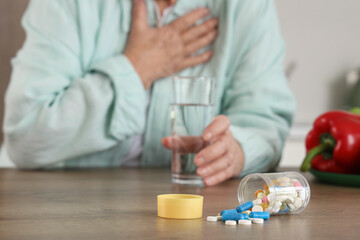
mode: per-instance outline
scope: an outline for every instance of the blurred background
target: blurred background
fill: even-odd
[[[285,147],[281,166],[299,166],[305,154],[304,140],[307,133],[311,128],[312,121],[322,113],[331,109],[345,109],[354,104],[350,101],[357,88],[359,79],[358,74],[360,67],[360,0],[341,1],[337,0],[275,0],[277,7],[282,31],[287,47],[287,54],[285,65],[291,88],[297,99],[297,111],[293,127]],[[9,81],[11,71],[10,60],[21,46],[25,36],[20,24],[21,17],[29,0],[0,0],[0,122],[2,126],[4,107],[4,94]],[[13,167],[12,162],[0,162],[0,167]],[[0,140],[4,136],[0,132]]]

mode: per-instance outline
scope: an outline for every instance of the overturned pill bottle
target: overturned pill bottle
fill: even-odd
[[[273,215],[286,214],[296,214],[302,212],[307,206],[310,200],[311,193],[309,184],[302,174],[295,172],[279,172],[277,173],[256,173],[245,176],[240,183],[238,189],[238,200],[240,204],[250,201],[253,201],[253,207],[257,211],[261,211],[261,209]]]

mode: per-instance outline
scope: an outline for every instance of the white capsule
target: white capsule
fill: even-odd
[[[300,198],[304,201],[305,201],[305,197],[306,193],[305,195],[305,190],[303,190],[299,192],[298,193],[299,198]]]
[[[274,194],[270,193],[271,194],[267,195],[267,199],[270,203],[271,202],[275,200],[275,198]]]
[[[263,208],[261,206],[257,205],[252,208],[252,212],[263,212]]]
[[[298,196],[297,192],[293,193],[295,194],[289,195],[294,198],[294,199],[298,197]]]
[[[253,205],[260,205],[262,203],[262,199],[257,199],[253,200]]]
[[[285,201],[287,203],[292,203],[296,200],[292,197],[290,196],[289,195]]]
[[[240,220],[237,222],[241,225],[251,225],[251,220]]]
[[[294,203],[294,204],[296,208],[300,208],[303,204],[303,200],[301,198],[297,198]]]
[[[286,195],[289,196],[297,196],[297,192],[291,188],[276,188],[277,197],[278,196]]]
[[[229,225],[233,226],[237,224],[236,221],[232,220],[229,220],[225,221],[226,226],[227,225]]]
[[[280,186],[283,187],[288,187],[292,186],[292,184],[288,182],[283,182],[285,183],[280,183]]]
[[[278,213],[280,210],[281,205],[282,207],[282,202],[276,202],[273,208],[272,214],[273,213]]]
[[[280,183],[290,183],[290,178],[285,177],[281,177],[276,180]]]
[[[272,208],[269,207],[264,210],[270,214],[272,213]]]
[[[289,204],[288,205],[291,210],[295,210],[297,208],[292,204],[291,203]]]
[[[299,181],[295,178],[292,178],[290,181],[292,183],[297,182]]]
[[[218,217],[216,216],[208,216],[207,219],[207,221],[213,222],[217,222],[218,221]]]
[[[278,197],[277,195],[276,200],[282,202],[288,199],[288,196],[286,195],[281,195],[279,196]]]
[[[254,218],[253,217],[252,222],[258,224],[263,224],[264,223],[264,219],[260,218]]]

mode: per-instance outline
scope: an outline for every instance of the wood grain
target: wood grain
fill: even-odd
[[[168,169],[129,169],[101,170],[36,172],[0,169],[0,239],[34,239],[38,240],[77,239],[188,239],[265,239],[357,239],[360,234],[360,189],[328,185],[315,181],[310,175],[306,175],[310,182],[312,195],[308,208],[300,214],[289,216],[274,216],[263,225],[241,226],[226,226],[221,223],[206,222],[206,216],[215,215],[221,210],[238,206],[236,192],[240,179],[234,179],[214,187],[201,188],[176,185],[172,185],[170,181],[170,174]],[[156,214],[156,195],[165,193],[190,193],[204,195],[204,218],[195,220],[172,220],[158,218]]]

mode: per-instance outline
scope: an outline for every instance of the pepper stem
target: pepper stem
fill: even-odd
[[[354,107],[349,110],[349,111],[354,114],[360,115],[360,108],[358,107]]]
[[[328,150],[333,148],[333,144],[329,142],[325,142],[311,149],[307,154],[302,164],[300,169],[304,172],[309,170],[311,167],[311,161],[318,155]]]

